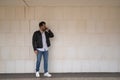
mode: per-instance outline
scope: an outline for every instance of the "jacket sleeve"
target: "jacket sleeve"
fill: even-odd
[[[49,28],[48,33],[48,34],[50,38],[54,37],[54,34],[53,33]]]
[[[32,43],[34,51],[37,50],[36,37],[37,39],[36,34],[36,32],[34,32],[32,39]]]

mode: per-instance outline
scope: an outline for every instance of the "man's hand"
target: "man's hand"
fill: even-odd
[[[36,54],[38,54],[38,51],[36,50],[33,52]]]
[[[46,29],[47,33],[49,30],[49,28],[47,26]]]

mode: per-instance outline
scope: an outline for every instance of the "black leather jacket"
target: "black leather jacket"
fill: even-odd
[[[42,35],[40,31],[40,30],[36,31],[35,31],[33,35],[32,40],[33,49],[36,50],[38,49],[36,48],[42,48],[43,46],[42,39]],[[46,41],[48,48],[51,44],[50,43],[50,39],[48,39],[54,37],[54,35],[52,31],[50,30],[47,31],[45,31]]]

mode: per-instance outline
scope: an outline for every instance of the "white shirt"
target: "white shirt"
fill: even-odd
[[[47,51],[48,49],[47,45],[46,40],[45,32],[40,33],[42,34],[42,38],[43,48],[37,48],[37,50],[42,51]]]

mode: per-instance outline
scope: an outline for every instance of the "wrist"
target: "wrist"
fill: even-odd
[[[47,33],[50,29],[46,29]]]

